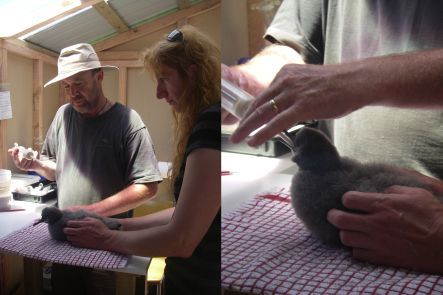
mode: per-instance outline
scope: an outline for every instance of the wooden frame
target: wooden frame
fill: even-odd
[[[134,51],[104,51],[130,41],[136,39],[174,24],[180,26],[187,23],[189,18],[221,6],[221,0],[207,0],[195,5],[191,6],[189,0],[180,0],[178,11],[130,30],[110,6],[104,0],[83,0],[81,5],[14,35],[13,37],[21,36],[87,6],[91,5],[103,15],[112,26],[118,27],[121,33],[112,38],[96,43],[94,47],[102,63],[119,67],[119,88],[118,101],[123,104],[127,104],[127,81],[129,68],[137,68],[144,67],[140,52]],[[52,52],[26,42],[12,38],[4,39],[0,38],[0,83],[5,83],[7,79],[7,54],[10,52],[33,60],[33,140],[32,145],[34,149],[39,150],[43,137],[43,70],[44,64],[56,66],[58,56]],[[0,121],[0,167],[6,167],[7,154],[6,137],[6,121]],[[63,91],[60,87],[60,105],[67,102]]]
[[[6,145],[6,133],[7,121],[5,120],[0,120],[0,168],[6,168],[7,160],[7,152],[8,148]],[[1,39],[0,42],[0,84],[6,83],[7,81],[7,50],[3,47],[4,45],[4,41],[3,43]]]

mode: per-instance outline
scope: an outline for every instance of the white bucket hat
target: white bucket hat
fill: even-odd
[[[91,45],[86,43],[79,43],[62,49],[60,55],[58,59],[58,75],[44,85],[44,87],[67,78],[80,72],[100,68],[114,68],[118,69],[117,67],[109,65],[101,65],[101,64],[95,51]]]

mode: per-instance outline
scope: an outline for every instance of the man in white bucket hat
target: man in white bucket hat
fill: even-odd
[[[103,68],[112,66],[101,65],[97,55],[90,44],[82,43],[62,49],[58,62],[58,75],[44,85],[46,86],[60,82],[70,102],[60,107],[48,131],[42,149],[40,159],[29,160],[20,156],[17,147],[9,150],[17,167],[29,171],[34,171],[48,179],[57,181],[58,189],[58,206],[62,209],[86,209],[104,216],[128,217],[132,215],[131,210],[154,195],[157,190],[157,183],[162,180],[148,130],[136,112],[118,103],[113,103],[107,99],[102,90]],[[78,295],[80,291],[71,285],[62,288],[65,295],[70,290]],[[69,276],[74,276],[79,271],[75,270]],[[54,277],[58,272],[53,272]]]

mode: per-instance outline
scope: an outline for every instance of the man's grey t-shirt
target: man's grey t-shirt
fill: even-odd
[[[85,205],[97,202],[118,192],[132,184],[143,184],[162,180],[148,130],[136,112],[116,102],[106,113],[94,118],[84,118],[69,104],[64,105],[58,110],[46,136],[41,154],[57,162],[56,179],[58,187],[58,204],[61,209],[76,205]]]
[[[443,48],[443,1],[421,0],[391,0],[387,1],[367,0],[309,0],[305,1],[287,0],[282,3],[272,23],[266,33],[266,38],[300,49],[307,63],[326,64],[337,64],[377,56],[438,48]],[[415,169],[428,175],[443,179],[443,112],[439,110],[406,109],[369,106],[328,123],[336,146],[341,154],[365,161],[382,161]]]

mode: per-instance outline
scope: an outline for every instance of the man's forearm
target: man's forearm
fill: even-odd
[[[55,180],[55,177],[56,163],[50,160],[40,160],[36,159],[34,160],[36,163],[36,167],[32,170],[34,171],[47,179],[53,181]]]
[[[256,78],[257,81],[266,87],[271,83],[275,76],[282,67],[287,64],[292,63],[303,64],[304,62],[300,54],[296,51],[290,47],[283,45],[273,44],[266,47],[259,53],[253,57],[250,61],[243,65],[241,65],[242,71],[247,73]]]
[[[355,85],[351,86],[360,97],[368,102],[369,105],[391,106],[409,108],[439,108],[443,107],[443,83],[441,83],[441,77],[443,77],[443,49],[437,50],[425,51],[372,58],[360,61],[341,65],[349,68],[351,73],[350,75],[356,79],[346,81],[355,81]]]
[[[133,184],[121,191],[99,202],[90,205],[82,206],[75,207],[75,208],[87,210],[94,212],[103,216],[110,216],[125,212],[133,209],[155,195],[157,191],[157,183],[149,183],[147,184]]]

